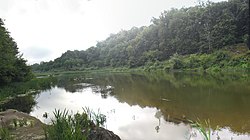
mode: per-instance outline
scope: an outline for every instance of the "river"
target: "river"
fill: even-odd
[[[206,127],[210,127],[212,131],[211,136],[212,140],[222,139],[223,140],[250,140],[250,78],[248,74],[218,74],[178,73],[168,73],[157,72],[153,73],[116,73],[70,74],[58,76],[58,84],[33,96],[36,103],[32,108],[30,114],[38,118],[43,122],[50,123],[50,119],[53,118],[53,112],[56,108],[62,110],[67,109],[71,113],[82,112],[84,107],[88,107],[94,111],[99,112],[106,115],[107,121],[104,127],[112,131],[125,140],[199,140],[203,138],[197,129],[191,127],[187,120],[200,121]],[[47,119],[42,117],[46,111],[49,117]],[[209,125],[205,125],[204,121],[209,121]]]

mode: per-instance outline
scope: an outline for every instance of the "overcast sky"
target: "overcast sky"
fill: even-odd
[[[20,51],[28,61],[29,65],[41,61],[47,61],[52,60],[58,57],[67,50],[84,50],[92,46],[95,46],[97,41],[101,41],[108,37],[112,33],[118,33],[121,29],[128,30],[134,26],[138,27],[150,24],[151,17],[158,17],[160,13],[173,7],[177,8],[193,6],[197,4],[199,0],[0,0],[0,18],[4,19],[5,26],[17,43]],[[222,0],[211,0],[216,2]]]

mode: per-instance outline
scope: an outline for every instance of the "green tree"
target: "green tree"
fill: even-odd
[[[26,61],[21,57],[23,56],[19,54],[17,45],[14,40],[9,34],[9,33],[4,26],[2,19],[0,19],[0,85],[4,85],[13,82],[18,82],[25,81],[30,79],[32,75],[30,67],[26,65]]]
[[[92,47],[84,51],[68,51],[54,61],[41,64],[40,66],[34,65],[33,69],[43,71],[57,69],[68,70],[73,68],[75,69],[81,67],[95,67],[99,68],[108,67],[138,67],[147,65],[148,63],[168,60],[175,54],[181,55],[200,54],[208,54],[232,45],[243,43],[250,45],[248,32],[249,30],[249,0],[230,0],[216,3],[210,2],[203,2],[196,6],[187,8],[173,9],[165,11],[157,18],[152,18],[151,25],[138,28],[134,27],[129,30],[122,30],[116,34],[111,34],[106,40],[98,42],[95,47]],[[182,64],[176,59],[175,68],[181,68]]]

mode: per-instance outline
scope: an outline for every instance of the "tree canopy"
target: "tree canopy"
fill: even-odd
[[[85,68],[98,67],[96,68],[109,67],[130,67],[130,68],[142,66],[150,62],[163,61],[168,59],[175,54],[183,55],[194,54],[205,54],[213,52],[220,49],[225,48],[231,45],[242,43],[249,45],[249,0],[230,0],[228,1],[216,3],[209,2],[203,3],[193,7],[177,9],[173,9],[162,12],[158,18],[151,18],[152,25],[138,28],[134,27],[129,30],[123,30],[116,34],[112,34],[105,40],[97,43],[95,47],[92,47],[84,51],[67,51],[60,57],[52,61],[33,65],[33,69],[38,71],[59,70],[75,70]]]

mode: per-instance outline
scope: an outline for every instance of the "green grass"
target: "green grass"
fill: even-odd
[[[11,135],[9,129],[5,128],[0,128],[0,139],[3,140],[13,140],[14,139]]]
[[[86,140],[89,132],[90,132],[90,130],[96,127],[103,126],[106,121],[106,116],[102,114],[98,111],[98,113],[93,112],[93,111],[88,108],[83,108],[83,113],[77,113],[73,115],[70,115],[67,110],[62,111],[58,110],[54,110],[54,115],[55,119],[52,120],[52,124],[44,127],[46,139],[53,140]]]

